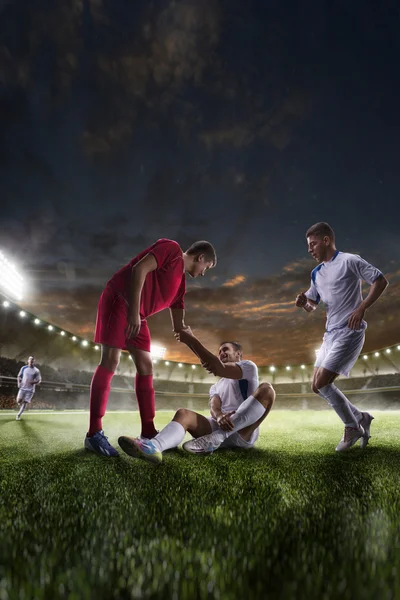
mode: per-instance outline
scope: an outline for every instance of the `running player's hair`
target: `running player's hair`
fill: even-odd
[[[213,261],[213,267],[215,267],[217,263],[217,258],[215,249],[212,244],[207,241],[201,240],[203,241],[198,241],[194,243],[186,250],[186,254],[190,255],[194,255],[198,256],[199,255],[204,254],[206,261]]]
[[[326,236],[330,238],[333,241],[335,241],[335,234],[333,230],[328,223],[324,222],[318,222],[309,228],[306,233],[306,238],[312,235],[314,235],[322,238]]]
[[[220,343],[220,347],[224,345],[225,344],[231,344],[234,348],[235,350],[240,352],[242,356],[243,352],[243,350],[241,344],[238,343],[233,341],[224,341]]]

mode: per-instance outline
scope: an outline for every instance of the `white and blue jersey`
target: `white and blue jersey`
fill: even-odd
[[[347,326],[351,314],[359,307],[363,300],[362,293],[362,281],[372,285],[382,274],[381,272],[358,255],[337,251],[331,259],[318,265],[311,273],[311,286],[305,294],[309,299],[317,303],[321,301],[325,304],[327,315],[326,328],[328,332]],[[361,329],[365,329],[368,325],[362,320]]]
[[[35,367],[30,367],[27,365],[20,369],[18,376],[18,379],[22,379],[21,380],[20,390],[34,394],[36,384],[41,383],[41,375],[39,369]]]

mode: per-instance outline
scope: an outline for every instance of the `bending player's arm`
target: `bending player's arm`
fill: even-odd
[[[150,253],[141,259],[138,263],[133,266],[129,292],[128,302],[129,306],[128,313],[128,326],[126,332],[127,338],[133,338],[137,336],[141,327],[140,308],[140,300],[143,287],[147,274],[157,269],[157,262],[155,257]]]
[[[185,310],[181,308],[170,308],[170,310],[172,325],[174,333],[179,333],[182,329],[186,329],[187,327],[184,322],[185,312]]]
[[[181,342],[185,343],[200,359],[203,367],[208,371],[216,376],[234,379],[241,379],[243,375],[242,370],[236,363],[222,363],[219,358],[202,345],[200,341],[194,336],[190,328],[188,327],[175,335],[176,339]]]
[[[357,309],[352,313],[349,319],[348,324],[349,329],[359,329],[362,321],[364,317],[366,310],[375,303],[382,294],[386,288],[389,284],[388,280],[382,275],[380,275],[371,286],[368,294]]]
[[[304,292],[301,292],[296,298],[296,300],[295,305],[304,309],[308,313],[312,312],[317,308],[318,304],[318,303],[308,298]]]
[[[214,394],[211,398],[209,403],[211,416],[216,420],[218,424],[221,429],[227,431],[231,431],[234,427],[234,426],[230,418],[234,411],[227,413],[222,413],[222,405],[220,396],[218,394]]]

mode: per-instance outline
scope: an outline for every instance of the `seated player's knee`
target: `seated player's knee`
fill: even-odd
[[[266,408],[271,407],[274,402],[276,394],[274,388],[269,382],[265,382],[260,384],[256,391],[254,395]]]
[[[183,408],[179,408],[176,412],[174,416],[173,420],[178,422],[181,423],[186,422],[188,418],[188,416],[190,412],[188,409]]]

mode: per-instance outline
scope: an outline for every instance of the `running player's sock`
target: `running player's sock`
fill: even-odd
[[[154,426],[155,408],[155,394],[153,386],[153,375],[144,375],[136,374],[135,384],[135,388],[142,425],[141,436],[147,438],[153,438],[158,433]]]
[[[175,421],[172,421],[163,428],[161,432],[156,435],[152,440],[156,445],[161,452],[170,448],[174,448],[180,444],[183,440],[186,432],[183,426],[179,423]]]
[[[362,419],[362,412],[354,405],[347,399],[349,405],[352,412],[356,419],[358,424],[360,424],[360,422]]]
[[[105,414],[112,380],[114,372],[100,365],[99,364],[93,376],[90,389],[90,419],[88,435],[90,437],[102,429],[102,418]]]
[[[266,409],[255,397],[251,395],[241,404],[236,411],[230,418],[235,428],[231,431],[218,430],[209,435],[212,436],[212,444],[219,445],[226,439],[234,433],[243,429],[253,424],[261,418],[265,413]]]
[[[23,401],[22,401],[20,410],[19,411],[17,416],[20,417],[24,411],[27,405],[27,403]]]
[[[358,428],[359,424],[359,420],[353,412],[349,402],[345,395],[333,384],[329,384],[319,389],[319,395],[324,398],[335,411],[346,427]]]

